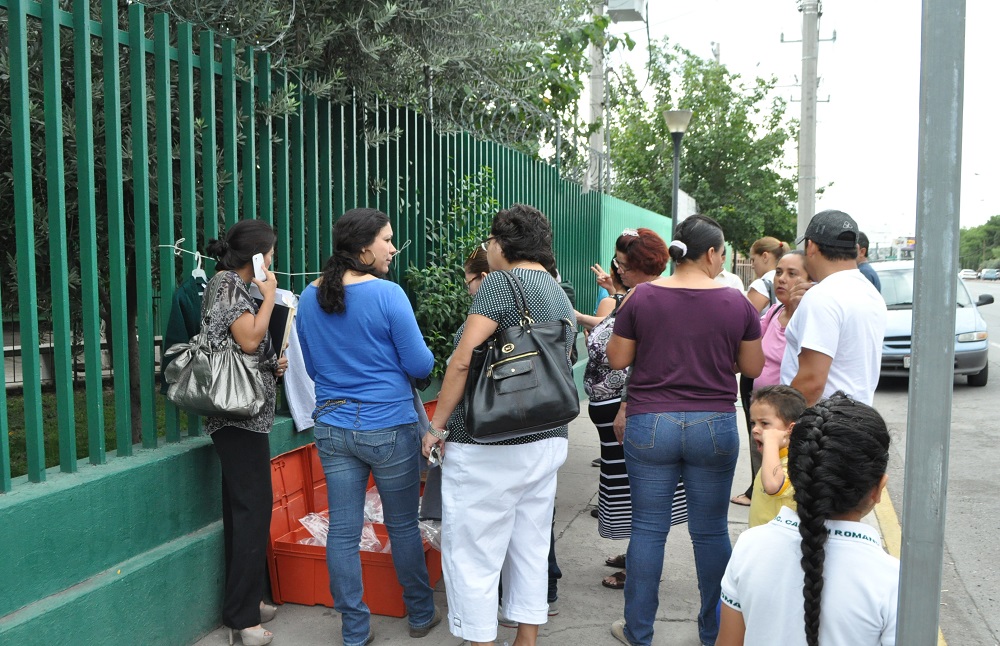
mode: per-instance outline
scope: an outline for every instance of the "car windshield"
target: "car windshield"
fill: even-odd
[[[881,293],[889,309],[909,309],[913,307],[913,277],[914,273],[912,268],[883,269],[878,273],[881,284]],[[962,280],[958,278],[957,293],[957,301],[958,307],[972,306],[972,300]]]

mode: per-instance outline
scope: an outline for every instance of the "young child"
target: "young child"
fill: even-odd
[[[743,532],[735,545],[721,584],[722,611],[721,626],[716,646],[771,644],[809,646],[849,644],[853,646],[891,646],[895,644],[900,562],[885,552],[877,529],[861,521],[881,499],[888,479],[886,474],[891,440],[885,422],[874,409],[839,392],[808,409],[796,422],[789,444],[789,476],[795,488],[796,510],[782,508],[778,516],[766,524]]]
[[[765,386],[754,391],[751,398],[750,414],[753,425],[752,434],[758,450],[762,453],[762,462],[754,482],[749,515],[749,528],[765,524],[776,517],[783,505],[795,510],[794,491],[788,476],[788,451],[789,439],[796,420],[801,416],[806,407],[805,398],[796,390],[786,385]]]

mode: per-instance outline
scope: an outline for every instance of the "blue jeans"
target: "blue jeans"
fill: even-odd
[[[689,529],[693,544],[701,604],[698,620],[700,642],[707,645],[715,644],[719,629],[716,610],[720,595],[720,583],[732,551],[728,528],[728,506],[739,447],[739,440],[735,413],[699,412],[640,414],[628,417],[624,441],[625,460],[630,482],[632,501],[632,533],[627,553],[628,575],[625,588],[625,636],[633,645],[642,646],[651,644],[667,535],[670,529],[672,499],[680,476],[684,478],[689,514]]]
[[[419,437],[416,423],[369,431],[340,428],[317,422],[314,435],[327,483],[330,525],[327,542],[327,563],[335,609],[342,614],[342,633],[344,646],[362,646],[370,634],[370,611],[362,599],[363,590],[359,544],[364,521],[364,503],[369,472],[373,474],[382,502],[385,525],[392,545],[392,557],[397,578],[404,590],[404,599],[411,627],[422,628],[430,624],[434,616],[433,592],[429,584],[423,546],[418,524],[419,484]]]

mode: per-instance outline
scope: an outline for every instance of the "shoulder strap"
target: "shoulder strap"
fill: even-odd
[[[530,324],[534,322],[525,296],[523,290],[523,286],[519,278],[511,272],[506,270],[501,270],[500,273],[504,276],[512,290],[516,307],[520,316],[522,325],[526,323]]]

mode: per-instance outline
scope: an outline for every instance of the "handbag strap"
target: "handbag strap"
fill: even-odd
[[[519,316],[522,327],[531,325],[534,321],[523,290],[523,285],[518,277],[508,270],[501,270],[500,273],[504,276],[512,290],[516,307],[518,311]]]

